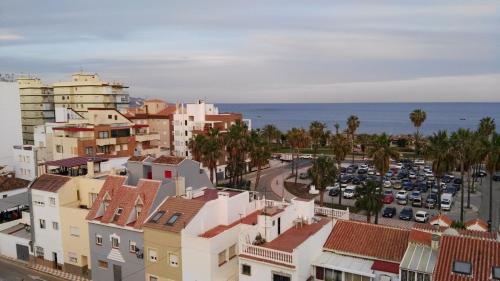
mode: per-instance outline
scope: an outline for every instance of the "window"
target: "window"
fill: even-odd
[[[54,230],[58,230],[59,229],[58,224],[58,222],[52,222],[52,225]]]
[[[408,271],[406,270],[401,270],[401,281],[408,281]]]
[[[135,241],[131,241],[130,239],[129,244],[129,252],[134,253],[136,253],[137,250],[136,243]]]
[[[150,222],[154,223],[158,223],[158,222],[165,213],[164,211],[160,211],[158,212],[151,218]]]
[[[70,226],[70,235],[75,237],[79,237],[80,235],[80,229],[78,227]]]
[[[273,277],[272,280],[275,281],[290,281],[291,279],[291,277],[287,275],[277,274],[279,273],[273,273]]]
[[[170,179],[171,177],[172,179],[172,171],[168,170],[165,170],[164,173],[164,178]]]
[[[251,276],[251,266],[246,264],[242,264],[241,273],[244,275]]]
[[[56,145],[56,152],[59,153],[63,153],[63,149],[62,145]]]
[[[91,207],[96,200],[98,196],[98,194],[96,193],[89,193],[89,202]]]
[[[493,267],[492,268],[492,278],[496,280],[500,280],[500,268],[499,266],[495,266]]]
[[[98,137],[101,139],[109,138],[109,132],[107,131],[99,131],[98,133]]]
[[[93,155],[93,147],[85,147],[85,154],[88,155]]]
[[[96,235],[95,237],[95,241],[97,245],[102,245],[102,236],[100,235]]]
[[[35,246],[35,253],[36,257],[43,258],[44,258],[44,248],[42,247],[37,246],[36,248]]]
[[[112,247],[115,248],[119,248],[119,243],[120,245],[119,238],[117,237],[111,237]]]
[[[325,271],[323,267],[315,267],[315,278],[318,280],[324,280],[324,271]]]
[[[423,273],[417,273],[417,281],[423,281]]]
[[[122,208],[118,208],[115,212],[114,216],[113,217],[113,222],[114,222],[118,221],[123,211],[123,209]]]
[[[345,273],[345,280],[348,281],[369,281],[372,279],[369,277],[363,276],[355,274],[349,273]],[[327,278],[329,277],[327,276],[326,276]]]
[[[340,281],[342,281],[342,272],[337,270],[333,270],[328,268],[325,268],[325,280]],[[361,276],[356,275],[356,278],[352,280],[361,280]],[[351,279],[347,279],[345,280],[349,280]],[[357,278],[359,279],[356,279]]]
[[[40,219],[39,222],[39,224],[41,229],[45,229],[46,227],[46,223],[44,219]]]
[[[453,272],[461,274],[470,275],[472,274],[472,267],[471,263],[467,262],[459,261],[454,261],[453,266]]]
[[[152,262],[157,262],[157,250],[155,249],[148,248],[149,261],[150,260]]]
[[[231,246],[230,246],[228,251],[229,255],[229,260],[230,260],[236,256],[236,244],[235,244]]]
[[[177,213],[173,214],[165,224],[171,226],[175,224],[175,223],[181,215],[180,213]]]
[[[221,266],[225,263],[226,263],[226,250],[221,251],[218,255],[218,265]]]
[[[45,203],[42,201],[34,201],[35,205],[43,207],[45,206]]]
[[[69,261],[72,263],[78,263],[78,261],[77,254],[73,252],[68,252]]]
[[[114,120],[117,120],[117,115],[114,115]]]
[[[174,267],[178,267],[178,259],[177,255],[173,254],[174,253],[169,253],[169,262],[170,266]]]
[[[112,119],[112,115],[108,115],[108,119]]]
[[[56,204],[56,199],[53,197],[49,197],[49,202],[50,206],[55,206]]]
[[[128,150],[128,144],[122,144],[121,147],[122,150]]]
[[[108,263],[107,261],[99,260],[98,262],[98,266],[101,268],[106,269],[108,268]]]

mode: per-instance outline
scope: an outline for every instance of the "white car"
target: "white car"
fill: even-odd
[[[347,186],[343,192],[343,197],[347,199],[351,199],[355,197],[356,193],[356,189],[355,186]]]
[[[328,191],[335,188],[339,188],[339,185],[340,184],[336,183],[332,186],[327,186],[325,189]]]
[[[368,165],[366,164],[361,164],[360,167],[360,169],[368,169]]]
[[[304,159],[311,159],[314,157],[310,154],[303,154],[299,156],[299,158]]]
[[[414,164],[419,165],[424,165],[425,163],[426,162],[422,159],[415,159]]]
[[[401,190],[402,191],[398,191],[398,193],[396,195],[396,199],[407,199],[408,195],[407,191]]]
[[[367,173],[369,175],[375,175],[375,173],[376,173],[374,169],[369,169]]]
[[[432,172],[433,171],[424,171],[424,176],[426,177],[430,177],[434,176]]]
[[[415,214],[414,218],[416,222],[426,223],[429,219],[429,214],[425,211],[417,211]]]
[[[404,165],[400,162],[397,163],[393,165],[392,166],[392,167],[397,169],[400,170],[403,166]]]
[[[392,182],[389,180],[385,180],[383,183],[383,187],[386,188],[390,188],[392,186]]]

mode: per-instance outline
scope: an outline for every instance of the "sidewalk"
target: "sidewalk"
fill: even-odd
[[[34,270],[52,275],[58,277],[68,280],[77,281],[92,281],[88,279],[80,276],[75,275],[65,272],[40,265],[33,265],[29,264],[28,267]]]

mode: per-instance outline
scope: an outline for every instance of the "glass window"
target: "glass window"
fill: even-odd
[[[241,273],[244,275],[251,276],[251,266],[246,264],[242,264]]]
[[[43,247],[41,247],[37,246],[36,248],[35,246],[35,253],[36,257],[43,258],[44,258],[44,251]]]
[[[178,259],[177,255],[173,254],[174,253],[169,253],[169,262],[170,266],[177,267],[178,267]]]
[[[80,235],[80,229],[78,227],[70,226],[70,235],[75,237],[79,237]]]
[[[453,272],[461,274],[471,275],[472,273],[472,266],[470,262],[458,261],[454,261],[453,266]]]
[[[401,281],[408,281],[408,271],[406,270],[401,270]]]
[[[46,227],[46,223],[44,219],[40,219],[39,222],[39,224],[41,229],[45,229]]]
[[[231,248],[230,246],[228,251],[229,253],[229,259],[231,259],[235,257],[236,255],[236,244],[232,245]]]
[[[423,281],[423,274],[421,273],[417,273],[417,281]]]
[[[107,131],[99,131],[98,135],[100,139],[108,138],[109,136],[109,132]]]
[[[136,253],[137,248],[136,247],[136,243],[135,241],[131,241],[130,239],[129,244],[129,252],[134,253]]]
[[[96,200],[98,196],[98,194],[96,193],[89,193],[89,198],[90,208]]]
[[[151,218],[150,222],[154,223],[158,223],[158,222],[165,213],[164,211],[160,211],[158,212]]]
[[[318,280],[324,280],[325,270],[323,267],[315,267],[315,278]]]
[[[172,171],[168,170],[165,170],[164,173],[164,178],[170,179],[171,177],[172,179]]]
[[[289,281],[291,280],[290,276],[286,276],[281,274],[275,273],[273,273],[273,281]]]
[[[96,235],[95,238],[96,238],[95,240],[97,245],[102,245],[102,236],[100,235]]]
[[[49,202],[50,206],[55,206],[56,204],[56,199],[53,197],[49,197]]]
[[[53,228],[54,230],[58,230],[59,229],[58,226],[58,222],[52,222]]]
[[[85,154],[88,155],[93,155],[93,147],[85,147]]]
[[[408,280],[411,281],[415,281],[416,276],[415,272],[411,271],[408,271]]]
[[[107,261],[99,260],[98,262],[98,266],[101,268],[106,269],[108,268],[108,263]]]
[[[158,250],[149,248],[148,250],[149,260],[152,262],[157,262],[157,251]]]
[[[177,213],[173,214],[165,224],[170,226],[175,224],[175,223],[181,215],[180,213]]]
[[[224,264],[225,262],[226,264],[226,250],[221,251],[218,255],[218,265],[220,266]]]
[[[117,237],[112,237],[111,239],[113,249],[114,248],[119,248],[119,239]]]

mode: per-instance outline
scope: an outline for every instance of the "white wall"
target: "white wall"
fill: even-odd
[[[30,181],[36,179],[36,171],[37,167],[35,163],[35,159],[37,154],[35,146],[21,146],[17,145],[12,148],[14,165],[14,169],[17,178],[25,179]],[[26,149],[30,147],[32,149]]]
[[[17,83],[15,82],[0,82],[0,94],[1,98],[0,107],[0,120],[5,121],[0,123],[0,132],[2,132],[2,136],[0,139],[0,165],[13,165],[12,152],[11,150],[14,145],[22,144],[22,132],[21,121],[20,100]]]
[[[32,195],[33,201],[43,200],[45,204],[43,207],[33,203],[34,231],[35,229],[35,246],[39,246],[44,248],[45,260],[53,260],[52,252],[57,252],[58,263],[62,264],[64,261],[61,230],[61,225],[59,211],[59,201],[58,194],[50,192],[32,189]],[[45,219],[46,223],[46,228],[41,230],[40,226],[39,219]],[[56,197],[56,202],[55,206],[50,206],[49,197]],[[53,227],[52,222],[57,222],[59,226],[58,230],[54,230]]]
[[[239,281],[250,281],[261,280],[263,281],[272,280],[272,272],[282,273],[285,275],[291,275],[291,281],[302,281],[307,279],[299,279],[295,271],[295,270],[286,267],[282,267],[275,265],[268,264],[251,260],[239,258]],[[251,276],[241,274],[242,264],[251,265]]]
[[[23,238],[10,235],[4,233],[0,233],[0,254],[11,258],[16,259],[17,257],[16,244],[24,245],[29,247],[29,239],[25,239]],[[30,250],[30,255],[32,255],[31,248]]]
[[[333,228],[333,223],[329,223],[324,226],[320,230],[310,237],[296,249],[296,256],[298,260],[297,265],[297,272],[299,280],[305,280],[312,275],[312,264],[317,257],[322,253],[323,246]]]
[[[0,198],[3,198],[5,194],[7,198],[11,196],[22,193],[27,192],[27,187],[25,188],[21,188],[13,190],[6,191],[2,192],[0,192]]]

